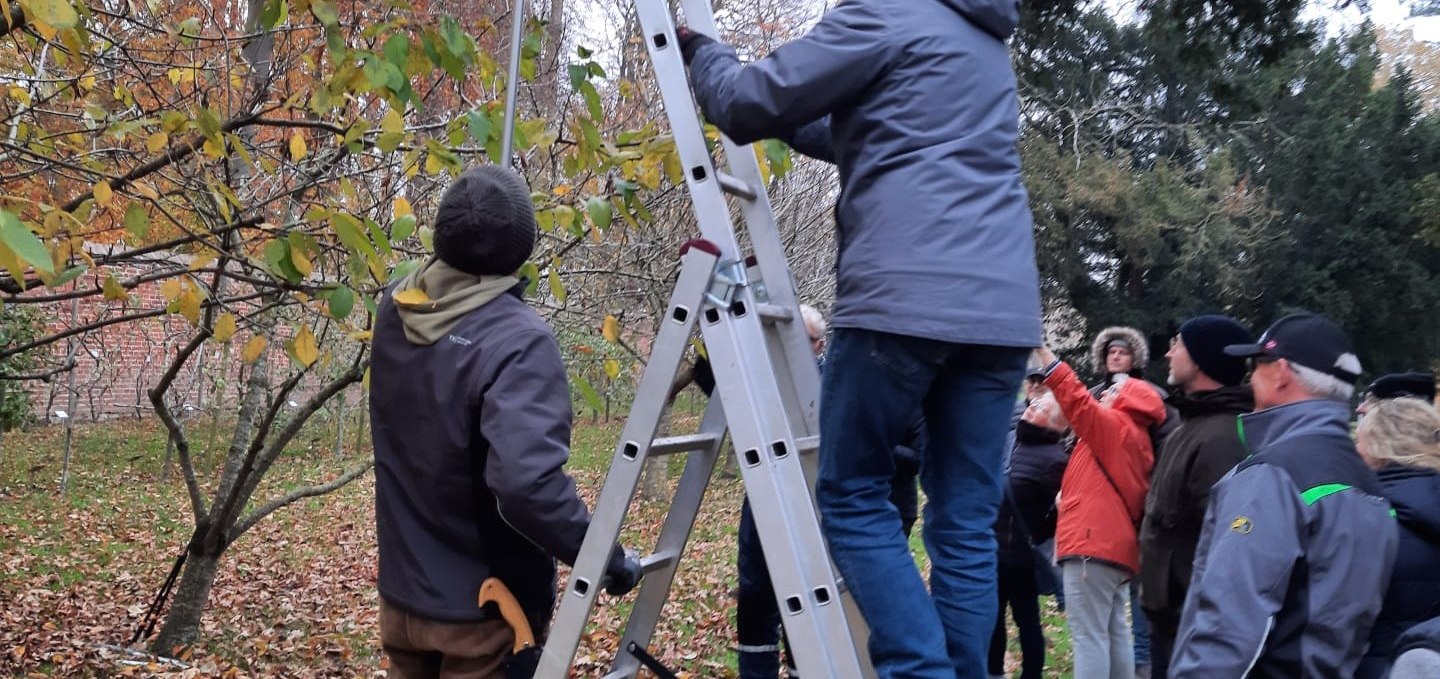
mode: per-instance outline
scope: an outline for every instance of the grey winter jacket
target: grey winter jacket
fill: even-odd
[[[1397,549],[1397,529],[1374,473],[1362,462],[1349,436],[1347,404],[1311,399],[1242,416],[1242,442],[1254,453],[1216,484],[1207,513],[1169,675],[1177,679],[1221,677],[1349,678],[1354,674],[1379,611]]]
[[[1040,306],[1032,220],[1020,173],[1016,82],[1005,42],[1019,18],[1016,0],[846,0],[827,13],[809,34],[748,65],[741,65],[734,50],[717,42],[701,46],[692,57],[690,75],[696,98],[706,117],[739,144],[770,137],[786,140],[802,152],[837,164],[842,188],[836,214],[839,249],[834,327],[860,328],[959,343],[1030,347],[1040,343]]]
[[[536,629],[544,629],[554,598],[555,557],[573,564],[588,526],[588,511],[562,467],[568,459],[571,428],[571,403],[566,373],[556,341],[548,325],[519,298],[518,288],[468,313],[440,340],[430,345],[410,343],[389,293],[379,303],[374,334],[370,398],[375,464],[380,594],[388,604],[426,618],[444,621],[473,621],[486,617],[476,603],[480,584],[492,574],[506,583],[529,614]]]

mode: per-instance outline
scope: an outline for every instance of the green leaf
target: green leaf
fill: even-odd
[[[201,20],[197,17],[191,17],[181,22],[176,28],[177,33],[184,44],[189,45],[194,44],[194,38],[201,34]]]
[[[384,43],[383,52],[387,61],[400,69],[405,69],[408,63],[410,45],[408,37],[402,33],[395,33]]]
[[[604,405],[601,398],[592,385],[582,377],[575,376],[575,385],[585,403],[598,413],[603,410]]]
[[[291,249],[288,241],[276,239],[269,242],[264,249],[263,258],[274,274],[292,282],[301,280],[302,276],[291,261]]]
[[[601,197],[592,197],[587,202],[587,211],[592,221],[598,229],[602,231],[608,228],[612,221],[613,217],[613,207],[609,200]]]
[[[570,64],[568,67],[568,73],[572,88],[579,88],[581,83],[586,81],[588,74],[588,69],[582,64]]]
[[[349,316],[353,309],[355,298],[354,292],[348,286],[340,286],[332,291],[328,300],[328,309],[331,317],[339,320],[343,320]]]
[[[567,296],[566,291],[559,277],[557,267],[552,263],[547,272],[548,285],[551,293],[559,303],[563,305]]]
[[[20,0],[20,5],[28,16],[57,30],[73,28],[77,25],[78,16],[73,6],[67,0]]]
[[[584,46],[577,46],[577,54],[580,59],[589,59],[593,55],[593,51],[589,49]]]
[[[410,215],[405,215],[395,220],[391,228],[390,240],[392,243],[404,241],[412,236],[416,229],[416,217],[412,214]]]
[[[521,268],[518,273],[518,277],[525,281],[527,285],[525,292],[526,295],[533,295],[538,288],[540,275],[539,277],[538,266],[533,262],[527,262]]]
[[[474,41],[463,30],[455,17],[443,16],[440,22],[440,34],[449,53],[456,58],[462,61],[467,65],[472,63],[476,49]]]
[[[262,10],[260,21],[260,25],[265,29],[269,30],[285,23],[288,19],[288,3],[284,0],[267,0]]]
[[[592,119],[596,121],[604,120],[603,111],[599,95],[592,83],[585,81],[578,85],[587,106],[587,111]]]
[[[126,210],[124,217],[124,222],[127,232],[141,240],[147,238],[150,227],[148,212],[140,203],[130,203]]]
[[[468,123],[470,136],[478,143],[483,145],[489,140],[492,129],[492,124],[489,117],[485,114],[478,110],[472,111],[468,114]]]
[[[57,287],[62,286],[74,280],[87,271],[87,267],[83,265],[68,268],[48,282],[48,287]]]
[[[414,272],[420,265],[420,260],[410,259],[398,263],[392,270],[390,276],[390,280],[398,280],[408,276]]]
[[[792,169],[792,158],[789,148],[783,142],[772,139],[767,139],[762,141],[762,147],[771,172],[776,177],[782,177]]]
[[[366,217],[365,221],[371,240],[376,246],[378,252],[386,258],[393,256],[393,250],[390,244],[390,240],[384,232],[376,222]]]
[[[197,120],[199,126],[202,132],[208,137],[215,137],[221,131],[221,122],[216,113],[212,110],[203,106],[198,113]]]
[[[338,13],[333,4],[328,0],[311,0],[310,7],[312,14],[324,25],[328,27],[333,27],[338,25]]]
[[[50,253],[41,240],[21,222],[17,216],[5,210],[0,210],[0,240],[7,246],[22,260],[44,273],[54,273],[54,266]]]

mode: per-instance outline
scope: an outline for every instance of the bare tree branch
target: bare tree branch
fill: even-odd
[[[155,411],[167,428],[174,443],[191,501],[192,511],[197,525],[201,522],[206,512],[202,496],[190,456],[189,443],[181,423],[174,417],[164,399],[164,395],[188,359],[211,335],[210,329],[202,327],[187,345],[178,353],[161,379],[149,392],[149,398]]]
[[[353,468],[328,483],[296,489],[259,507],[238,521],[231,534],[231,539],[237,539],[257,523],[271,513],[304,498],[321,496],[339,489],[363,475],[374,466],[373,459]]]

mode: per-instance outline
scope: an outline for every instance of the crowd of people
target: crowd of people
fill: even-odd
[[[1153,677],[1435,677],[1440,663],[1440,427],[1431,375],[1389,375],[1370,386],[1354,439],[1350,403],[1363,368],[1345,333],[1321,315],[1295,314],[1278,320],[1257,340],[1235,319],[1203,315],[1180,324],[1167,353],[1170,392],[1144,380],[1149,333],[1110,328],[1097,337],[1093,388],[1043,346],[1039,281],[1029,200],[1020,172],[1017,86],[1006,41],[1019,22],[1016,0],[847,0],[833,7],[809,33],[750,63],[713,38],[679,26],[675,38],[703,116],[737,143],[773,138],[838,168],[836,295],[829,331],[809,323],[816,352],[827,342],[821,385],[819,472],[814,491],[828,550],[868,626],[868,654],[880,679],[969,679],[1003,672],[1007,608],[1019,626],[1023,677],[1039,677],[1047,658],[1037,596],[1051,590],[1064,605],[1078,679]],[[378,303],[372,347],[371,416],[375,458],[381,638],[393,677],[503,677],[514,633],[494,609],[475,606],[482,581],[504,581],[543,640],[555,599],[555,559],[573,564],[588,526],[587,510],[566,472],[572,412],[565,368],[552,330],[521,298],[520,267],[533,255],[537,226],[528,186],[513,170],[486,165],[466,171],[446,190],[434,219],[433,258],[391,287]],[[778,677],[780,629],[752,513],[741,525],[740,664],[745,679]],[[636,559],[616,544],[603,587],[616,596],[635,588],[642,572]],[[927,583],[909,551],[916,478],[925,498],[920,524],[931,567]],[[1028,401],[1016,410],[1022,380]]]

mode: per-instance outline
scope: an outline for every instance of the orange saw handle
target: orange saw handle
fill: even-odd
[[[481,607],[493,601],[498,607],[502,617],[512,628],[515,638],[513,652],[517,654],[524,650],[535,646],[535,638],[527,617],[513,594],[503,582],[495,577],[485,579],[479,591],[478,602]]]

